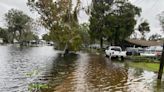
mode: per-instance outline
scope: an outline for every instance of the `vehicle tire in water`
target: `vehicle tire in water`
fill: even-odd
[[[105,57],[109,58],[108,54],[107,56],[106,54]]]
[[[121,57],[121,61],[124,61],[124,57],[122,55]]]

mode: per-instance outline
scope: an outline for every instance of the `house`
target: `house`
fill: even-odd
[[[126,45],[125,43],[126,47],[134,47],[132,46],[139,47],[144,47],[157,46],[162,46],[163,45],[163,41],[162,40],[154,41],[141,40],[135,39],[129,39],[125,40]]]

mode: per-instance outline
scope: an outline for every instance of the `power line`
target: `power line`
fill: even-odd
[[[155,9],[155,8],[160,1],[158,0],[152,0],[155,1],[154,4],[151,5],[149,9],[148,7],[147,11],[146,9],[145,12],[149,12],[153,10],[151,9]]]
[[[152,8],[155,8],[159,1],[160,0],[155,0],[155,3],[150,7],[150,11]]]
[[[137,0],[139,1],[135,3],[137,4],[140,4],[144,2],[146,0]]]
[[[136,3],[140,1],[141,0],[134,0],[136,1],[133,0],[131,1],[135,1],[131,3]]]

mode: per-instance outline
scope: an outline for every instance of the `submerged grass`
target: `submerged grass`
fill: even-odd
[[[159,63],[149,62],[128,62],[128,64],[129,66],[142,69],[155,72],[158,72],[159,68],[160,63],[159,65]]]

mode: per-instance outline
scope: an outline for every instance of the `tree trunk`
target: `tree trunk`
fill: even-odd
[[[160,65],[158,75],[158,79],[160,79],[161,81],[163,71],[164,63],[164,43],[163,45],[163,49],[160,61]]]
[[[64,56],[68,54],[69,54],[68,44],[66,43],[64,50],[63,56],[64,54]]]
[[[100,41],[100,47],[102,51],[103,48],[103,38],[101,36]]]
[[[14,44],[14,40],[16,37],[16,31],[14,31],[12,35],[12,39],[11,43]]]

